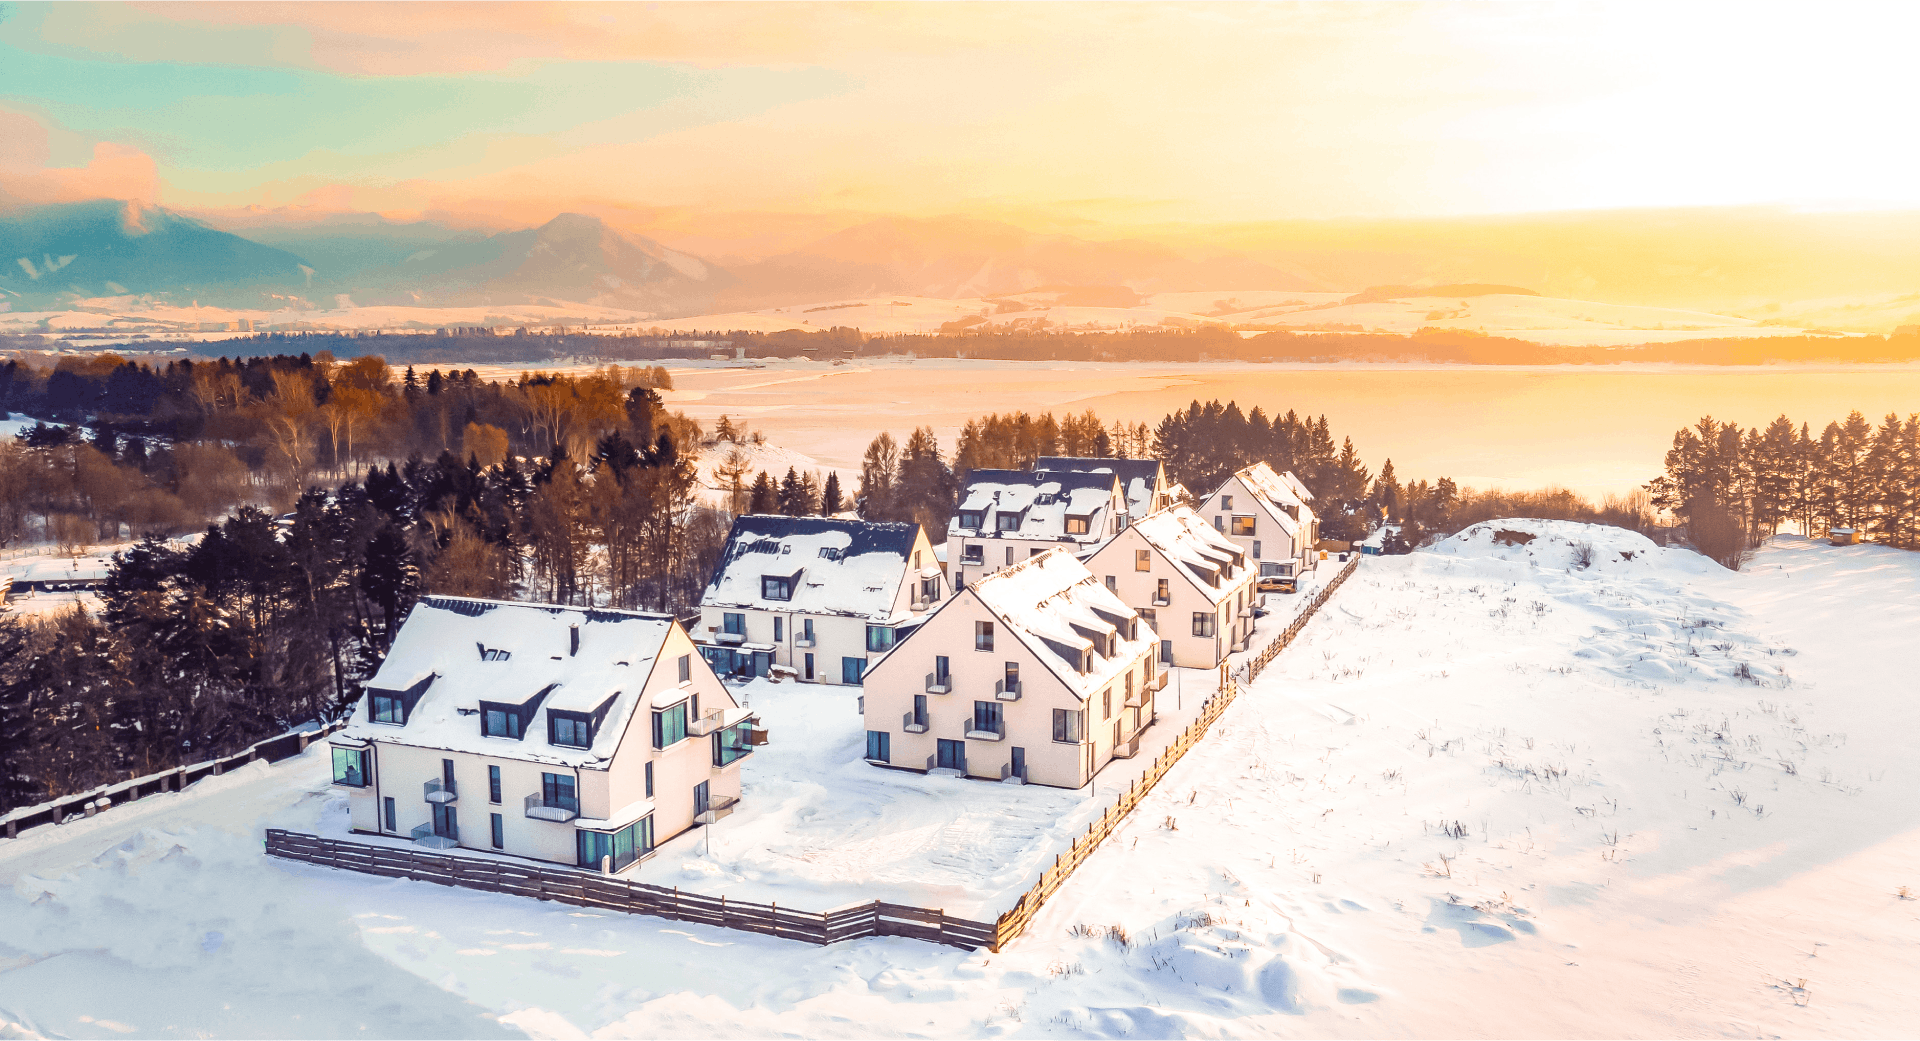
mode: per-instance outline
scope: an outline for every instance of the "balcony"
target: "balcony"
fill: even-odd
[[[1002,701],[1018,701],[1022,695],[1022,684],[1016,681],[1009,683],[1006,679],[996,680],[995,689],[995,699]]]
[[[1142,707],[1151,700],[1152,688],[1146,687],[1127,694],[1123,703],[1125,707],[1134,708]]]
[[[1171,602],[1170,597],[1164,597],[1156,596],[1151,603],[1155,607],[1164,607],[1169,606]]]
[[[747,636],[743,633],[714,632],[713,641],[720,644],[737,645],[745,642]]]
[[[902,730],[907,733],[925,733],[929,727],[927,716],[917,716],[912,712],[904,712],[903,717]]]
[[[720,819],[732,814],[737,806],[739,799],[733,796],[721,796],[710,799],[706,810],[696,816],[696,821],[701,824],[712,825]]]
[[[455,782],[448,780],[436,780],[425,781],[423,788],[425,802],[439,804],[454,803],[457,799],[457,788]]]
[[[1003,721],[990,724],[984,724],[980,721],[976,720],[965,735],[968,740],[1000,741],[1004,739],[1005,733],[1005,725]]]
[[[1171,673],[1164,670],[1155,675],[1147,682],[1145,689],[1150,692],[1157,692],[1164,689],[1168,682]]]
[[[433,849],[446,849],[459,846],[457,827],[450,829],[451,833],[444,835],[436,833],[432,823],[422,823],[411,830],[411,839],[415,845]]]
[[[793,644],[796,648],[809,649],[815,647],[815,639],[805,636],[794,639]]]
[[[550,800],[545,799],[542,793],[531,793],[524,799],[524,814],[527,818],[560,823],[566,823],[579,817],[578,799],[557,796]]]
[[[947,694],[952,691],[952,687],[950,675],[931,672],[926,675],[925,691],[929,694]]]
[[[1015,771],[1011,762],[1002,765],[1000,769],[1000,780],[1005,781],[1012,777],[1017,777],[1022,784],[1027,783],[1027,772],[1025,768]]]
[[[725,724],[724,719],[724,710],[717,710],[688,722],[687,733],[692,736],[707,736],[723,728]]]
[[[1113,750],[1113,758],[1120,759],[1130,759],[1137,755],[1141,742],[1141,735],[1137,734],[1123,742],[1115,746]]]

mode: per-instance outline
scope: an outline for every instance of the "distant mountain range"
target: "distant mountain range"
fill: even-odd
[[[981,220],[884,218],[860,223],[781,254],[725,267],[609,226],[599,218],[567,212],[536,228],[487,234],[431,222],[395,222],[369,214],[346,214],[307,222],[237,219],[231,232],[162,208],[105,200],[35,208],[0,216],[0,294],[14,311],[59,308],[81,299],[130,296],[238,307],[279,307],[301,300],[315,306],[390,304],[461,305],[588,303],[670,317],[883,294],[937,297],[993,297],[1045,287],[1098,287],[1123,294],[1199,289],[1325,289],[1311,278],[1239,257],[1195,261],[1161,245],[1139,241],[1095,242]]]

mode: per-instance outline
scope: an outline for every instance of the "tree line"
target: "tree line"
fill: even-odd
[[[1809,534],[1833,528],[1851,528],[1885,543],[1907,549],[1920,548],[1920,415],[1889,414],[1877,426],[1857,410],[1842,420],[1829,422],[1816,438],[1805,421],[1797,425],[1783,414],[1764,427],[1745,428],[1708,417],[1676,432],[1661,475],[1647,485],[1654,503],[1686,524],[1691,541],[1729,566],[1737,566],[1747,549],[1789,525]]]

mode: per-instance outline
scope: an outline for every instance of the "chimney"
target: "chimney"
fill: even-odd
[[[580,644],[580,628],[577,623],[570,626],[570,645],[569,656],[577,655]]]

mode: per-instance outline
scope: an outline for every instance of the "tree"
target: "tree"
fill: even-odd
[[[776,496],[776,508],[779,513],[794,517],[807,515],[811,512],[808,507],[805,490],[796,469],[790,466],[785,476],[779,483]]]
[[[881,432],[869,445],[863,457],[859,490],[855,505],[861,517],[868,520],[887,520],[893,518],[895,492],[899,463],[899,450],[889,432]]]
[[[844,509],[844,505],[837,471],[830,471],[825,482],[821,503],[821,513],[830,517],[837,515]]]
[[[747,512],[753,514],[770,514],[778,512],[778,491],[768,472],[762,469],[757,476],[751,489]]]

